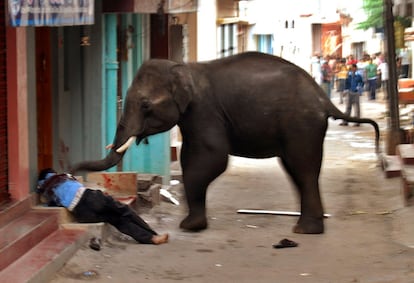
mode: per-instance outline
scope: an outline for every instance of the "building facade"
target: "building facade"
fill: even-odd
[[[354,25],[364,18],[356,0],[350,8],[348,1],[313,0],[302,6],[300,0],[294,0],[288,5],[272,0],[236,1],[231,0],[165,1],[138,0],[132,1],[107,1],[94,1],[94,24],[89,24],[39,27],[35,26],[15,27],[8,25],[8,3],[14,1],[3,1],[0,5],[0,20],[4,23],[0,28],[0,95],[2,111],[0,111],[0,200],[20,199],[28,195],[34,186],[39,168],[54,167],[59,170],[67,170],[71,164],[82,160],[102,158],[106,153],[105,146],[111,143],[127,89],[137,69],[147,58],[166,58],[185,62],[209,60],[251,50],[256,50],[277,55],[292,61],[306,70],[310,70],[310,58],[316,52],[326,51],[341,58],[353,53],[357,58],[364,52],[371,54],[383,51],[383,35],[372,30],[365,31],[355,30]],[[129,150],[120,166],[111,170],[150,172],[168,176],[170,156],[170,133],[152,137],[149,143]],[[406,15],[412,15],[412,1],[395,1],[396,12]],[[179,141],[179,133],[175,128],[171,135],[173,141]]]
[[[38,169],[52,167],[60,171],[68,170],[71,164],[88,159],[101,159],[106,153],[105,145],[112,143],[126,91],[136,71],[145,59],[152,58],[171,58],[184,61],[185,25],[172,21],[173,17],[169,10],[189,14],[196,10],[193,3],[187,7],[180,4],[180,10],[166,4],[163,11],[158,11],[158,2],[142,0],[131,6],[131,1],[93,1],[94,24],[67,25],[27,26],[14,27],[10,24],[11,10],[16,11],[22,7],[11,7],[12,1],[3,1],[0,7],[2,26],[0,30],[1,41],[0,46],[0,97],[3,109],[0,118],[1,137],[0,142],[1,163],[0,168],[0,204],[12,201],[18,201],[28,197],[35,187]],[[113,170],[148,172],[169,176],[170,144],[169,132],[150,138],[148,144],[130,150],[125,157],[122,164]],[[17,22],[33,22],[33,16],[22,17]],[[195,20],[192,15],[189,20]]]

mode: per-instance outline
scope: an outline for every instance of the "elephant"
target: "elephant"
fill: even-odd
[[[209,61],[188,63],[176,62],[164,59],[149,59],[142,64],[128,89],[122,115],[118,123],[112,147],[106,157],[100,160],[84,161],[73,165],[72,172],[105,170],[117,164],[122,158],[126,150],[135,141],[137,145],[148,136],[169,130],[177,124],[182,134],[182,145],[180,157],[184,189],[188,207],[188,215],[180,222],[180,228],[186,231],[200,231],[208,227],[206,212],[206,194],[209,184],[227,169],[229,155],[260,159],[274,157],[278,157],[297,191],[300,204],[300,215],[293,229],[293,233],[318,234],[324,233],[324,214],[319,187],[319,178],[323,154],[323,145],[328,125],[328,118],[341,119],[350,122],[371,124],[374,128],[376,149],[378,154],[379,130],[377,123],[373,119],[351,117],[341,112],[330,100],[321,88],[306,71],[294,64],[279,57],[258,52],[246,52],[228,57]]]

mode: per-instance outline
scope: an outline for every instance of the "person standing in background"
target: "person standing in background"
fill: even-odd
[[[322,77],[322,82],[321,86],[327,95],[330,100],[331,96],[331,84],[333,72],[329,65],[329,58],[325,58],[322,65],[321,69]]]
[[[345,83],[349,70],[347,65],[346,64],[346,59],[344,58],[339,62],[338,67],[337,77],[338,81],[338,88],[337,90],[339,94],[339,99],[340,99],[339,103],[342,104],[343,104],[345,93]]]
[[[364,83],[362,76],[357,72],[357,65],[353,64],[345,82],[345,89],[348,93],[348,97],[346,110],[345,114],[350,116],[353,104],[355,106],[354,110],[355,114],[355,117],[360,117],[360,97],[363,89]],[[342,126],[348,126],[348,121],[344,121],[339,124]],[[355,126],[359,126],[359,123],[356,123]]]
[[[336,58],[333,56],[329,56],[328,59],[328,64],[331,70],[332,74],[331,78],[331,82],[330,87],[331,91],[336,88],[336,84],[337,76],[336,77],[337,71],[337,67],[338,63]]]
[[[319,53],[315,53],[313,57],[311,59],[311,74],[314,79],[318,85],[321,85],[322,81],[321,66],[321,60]]]
[[[401,69],[400,78],[408,78],[409,74],[409,69],[410,59],[409,52],[407,48],[403,48],[400,52],[400,56]]]
[[[378,68],[378,72],[380,72],[381,76],[381,86],[383,94],[383,98],[384,100],[388,100],[388,88],[389,70],[388,65],[385,59],[379,64]]]
[[[346,65],[350,66],[349,67],[353,65],[353,64],[357,64],[358,62],[358,60],[354,58],[354,57],[352,54],[348,56],[348,62],[347,60]]]
[[[368,83],[368,99],[371,100],[375,100],[376,98],[377,78],[377,66],[373,63],[373,59],[371,57],[368,62],[368,64],[365,68],[367,81]]]

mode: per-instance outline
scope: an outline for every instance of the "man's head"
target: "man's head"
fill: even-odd
[[[351,67],[351,71],[355,73],[357,70],[357,65],[356,64],[352,64]]]
[[[46,203],[51,206],[56,206],[56,201],[51,197],[50,192],[45,193],[45,189],[43,186],[48,179],[54,175],[58,174],[57,173],[53,168],[45,168],[40,171],[38,177],[37,185],[35,190],[39,195],[40,193],[40,200],[42,203]]]
[[[49,177],[50,175],[48,177],[48,174],[56,174],[57,172],[52,168],[46,168],[41,170],[38,176],[38,181],[43,181]]]

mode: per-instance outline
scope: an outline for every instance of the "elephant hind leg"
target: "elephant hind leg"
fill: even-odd
[[[303,217],[301,216],[299,220],[295,226],[293,227],[293,231],[294,233],[305,234],[320,234],[324,233],[324,227],[323,218],[308,217],[310,218],[308,220],[307,217]]]
[[[313,156],[305,159],[293,157],[282,158],[282,163],[293,181],[299,193],[301,206],[301,215],[297,223],[293,228],[293,232],[303,234],[320,234],[324,232],[323,209],[319,189],[319,183],[318,181],[321,163],[321,157],[317,156]]]
[[[190,214],[184,218],[181,222],[180,224],[180,228],[186,231],[193,232],[198,232],[208,228],[208,222],[206,216],[200,215],[193,216],[193,214]]]

